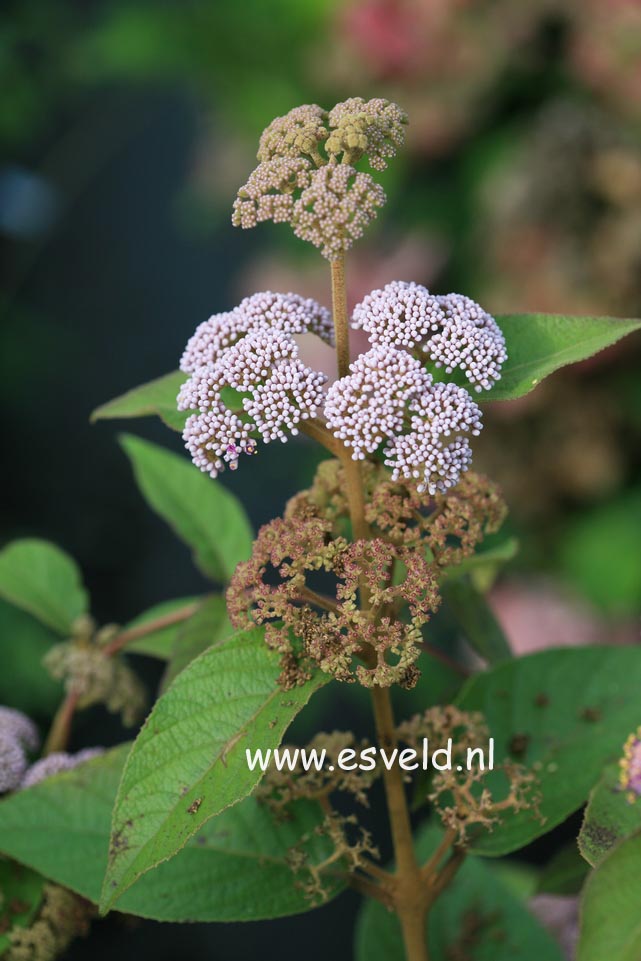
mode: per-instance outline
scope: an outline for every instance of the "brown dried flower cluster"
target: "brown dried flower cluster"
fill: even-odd
[[[370,832],[358,825],[357,819],[354,815],[344,816],[334,811],[328,811],[323,821],[313,830],[314,835],[329,839],[330,853],[319,863],[313,863],[306,848],[312,836],[311,832],[304,834],[297,845],[291,848],[288,853],[288,864],[294,875],[302,875],[295,882],[296,886],[303,891],[312,904],[323,904],[330,895],[326,879],[327,872],[331,869],[343,873],[352,874],[360,869],[366,869],[372,858],[378,860],[380,856],[379,850],[374,846]]]
[[[434,771],[428,797],[446,827],[457,833],[458,844],[467,841],[472,831],[480,828],[491,831],[507,811],[532,810],[534,816],[540,818],[538,807],[540,796],[536,789],[536,775],[525,767],[509,760],[495,766],[490,787],[486,781],[489,773],[475,758],[473,752],[489,743],[489,731],[483,715],[477,712],[465,712],[453,705],[434,707],[400,724],[397,729],[398,738],[418,751],[424,738],[429,740],[430,752],[450,747],[452,764],[451,769]]]
[[[380,774],[380,769],[366,770],[361,769],[349,770],[342,768],[338,760],[342,750],[351,749],[356,753],[351,768],[362,762],[361,752],[371,746],[364,740],[358,741],[352,732],[335,731],[330,734],[323,732],[318,733],[305,747],[307,758],[315,750],[317,758],[324,755],[325,762],[320,771],[312,764],[308,769],[302,766],[300,754],[295,769],[278,770],[272,763],[257,790],[257,797],[266,802],[272,809],[278,810],[295,800],[302,799],[324,801],[336,792],[350,794],[363,806],[369,806],[367,792]],[[287,749],[287,745],[282,745],[281,750]]]
[[[280,682],[286,690],[310,677],[313,665],[345,682],[357,680],[365,686],[415,685],[419,673],[414,665],[420,653],[421,628],[440,604],[435,572],[420,553],[379,540],[349,542],[342,536],[334,536],[332,521],[309,509],[293,516],[277,519],[260,529],[250,560],[239,565],[228,589],[227,602],[231,623],[240,628],[253,624],[266,624],[266,643],[281,654],[282,672]],[[331,585],[331,595],[318,593],[316,582],[322,573]],[[405,606],[408,612],[405,621],[397,616]],[[362,610],[359,601],[367,595],[367,604]]]
[[[412,549],[429,549],[439,567],[455,565],[472,555],[485,536],[499,530],[508,512],[498,486],[486,477],[469,471],[464,474],[458,484],[443,494],[430,495],[417,489],[417,485],[407,481],[393,482],[382,465],[364,461],[362,467],[366,498],[365,516],[376,536],[397,546]],[[332,521],[334,533],[345,533],[349,509],[345,492],[346,488],[343,468],[337,459],[321,462],[310,489],[295,496],[287,507],[286,516],[292,516],[307,509],[317,512]]]

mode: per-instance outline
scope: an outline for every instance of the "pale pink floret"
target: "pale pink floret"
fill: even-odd
[[[4,706],[0,706],[0,734],[17,742],[20,746],[29,751],[34,752],[38,750],[40,740],[37,727],[29,717],[19,710]]]
[[[314,333],[331,346],[334,344],[334,330],[330,311],[312,298],[306,298],[294,293],[276,293],[268,290],[256,293],[243,299],[236,309],[247,319],[248,327],[253,328],[259,325],[266,325],[290,335],[297,335],[307,333]]]
[[[3,732],[0,732],[0,794],[14,790],[19,786],[27,766],[25,751],[16,739]]]
[[[469,298],[456,294],[433,296],[423,285],[396,281],[370,293],[353,310],[353,327],[365,330],[373,344],[388,344],[423,355],[449,374],[460,368],[477,391],[491,388],[501,376],[501,368],[507,357],[503,333],[494,318]]]
[[[29,768],[21,782],[20,787],[24,789],[32,786],[56,774],[74,769],[79,765],[103,754],[103,748],[96,747],[84,749],[74,754],[63,752],[55,752],[37,761]]]
[[[252,318],[241,312],[237,308],[231,311],[215,314],[199,325],[185,347],[179,366],[182,371],[189,373],[207,365],[216,363],[224,350],[246,334],[252,325]]]
[[[298,353],[297,345],[290,336],[279,330],[265,327],[253,331],[224,353],[218,365],[217,370],[223,384],[241,392],[245,392],[258,386],[270,376],[274,368],[297,357]]]
[[[431,495],[444,492],[458,482],[462,474],[470,467],[473,458],[468,438],[479,434],[482,427],[480,410],[465,390],[452,384],[437,383],[432,385],[426,392],[411,401],[409,405],[410,416],[408,429],[394,437],[385,448],[385,463],[392,471],[392,480],[407,479],[418,481],[418,491],[427,490]]]
[[[457,368],[461,369],[477,391],[488,390],[500,379],[502,366],[507,358],[504,335],[494,318],[468,297],[453,293],[437,297],[447,319],[442,329],[424,345],[424,351],[439,366],[443,366],[448,374]]]
[[[267,442],[277,439],[285,442],[288,434],[297,435],[300,421],[315,416],[323,398],[323,390],[327,377],[322,373],[305,366],[300,360],[295,359],[281,364],[275,368],[268,379],[253,390],[251,398],[243,401],[245,411],[252,419],[263,440]]]
[[[421,285],[413,282],[393,281],[383,288],[372,291],[353,310],[352,326],[356,329],[364,329],[373,344],[387,344],[409,350],[423,343],[443,326],[446,318],[437,298]]]
[[[177,410],[182,411],[192,411],[199,410],[203,412],[215,406],[220,398],[220,391],[224,385],[219,372],[219,365],[211,363],[196,369],[182,386],[177,397]]]
[[[310,183],[302,192],[298,200],[294,203],[291,223],[295,234],[301,239],[311,243],[318,248],[325,259],[334,260],[350,249],[354,242],[362,236],[366,227],[376,218],[378,208],[384,205],[386,198],[384,191],[369,174],[357,171],[348,164],[322,166],[311,174]]]
[[[361,355],[350,366],[350,374],[336,381],[328,391],[324,410],[328,425],[336,437],[352,450],[353,460],[363,459],[377,449],[383,440],[390,439],[402,430],[407,406],[412,398],[419,395],[431,385],[432,379],[417,360],[404,351],[387,346],[378,346]]]
[[[250,435],[251,425],[243,423],[238,416],[218,402],[215,407],[191,416],[187,419],[183,433],[183,439],[195,465],[202,471],[214,478],[227,466],[233,470],[237,468],[240,454],[251,454],[255,452],[255,444]]]

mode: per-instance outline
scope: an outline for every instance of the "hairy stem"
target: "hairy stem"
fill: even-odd
[[[383,773],[385,791],[396,866],[392,903],[401,923],[406,954],[408,961],[428,961],[425,933],[426,899],[422,890],[420,869],[415,854],[409,812],[401,769],[396,765],[389,770],[385,767]],[[339,377],[347,374],[349,367],[349,342],[344,257],[331,263],[333,310]],[[360,462],[352,459],[348,450],[343,447],[339,454],[343,468],[354,540],[368,539],[371,534],[365,515],[365,493]],[[378,741],[388,754],[396,747],[395,725],[389,689],[374,686],[371,693]],[[361,607],[366,610],[370,607],[368,592],[361,582]]]
[[[336,456],[340,456],[343,446],[334,436],[321,420],[314,418],[308,418],[310,419],[301,420],[298,426],[301,431],[319,443]]]
[[[397,870],[401,874],[418,875],[419,870],[415,854],[409,813],[401,769],[396,764],[389,770],[384,766],[383,775]],[[372,690],[372,700],[378,741],[388,757],[396,746],[395,726],[389,689],[375,686]]]
[[[103,649],[104,655],[108,657],[113,656],[129,644],[156,631],[185,621],[195,613],[202,602],[196,601],[160,617],[146,622],[137,627],[122,631],[113,638]]]
[[[349,372],[350,353],[349,344],[349,330],[346,291],[345,270],[345,258],[343,254],[340,258],[331,262],[332,301],[338,373],[339,378],[346,376]]]

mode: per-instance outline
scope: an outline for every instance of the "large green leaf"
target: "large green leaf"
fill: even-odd
[[[508,358],[503,367],[501,379],[491,390],[478,395],[477,400],[482,401],[513,399],[528,393],[550,374],[562,367],[585,359],[613,344],[628,334],[641,329],[641,320],[604,317],[581,317],[541,314],[500,315],[497,320],[505,335]]]
[[[580,854],[575,841],[573,840],[559,849],[553,856],[540,873],[536,887],[536,893],[542,893],[565,896],[578,894],[582,887],[589,870],[589,866]]]
[[[196,469],[188,460],[147,441],[128,435],[122,435],[121,443],[131,461],[139,487],[150,505],[192,549],[196,563],[206,575],[223,582],[228,580],[239,562],[249,557],[252,543],[252,531],[245,512],[237,498],[219,483]]]
[[[155,415],[159,416],[167,426],[177,431],[182,431],[188,413],[177,411],[177,395],[181,386],[189,376],[180,371],[174,371],[152,381],[134,388],[122,395],[98,407],[91,415],[91,421],[110,419],[127,419]]]
[[[88,597],[82,584],[80,571],[75,563],[68,555],[51,543],[36,539],[26,539],[10,543],[0,553],[0,597],[35,616],[39,620],[61,635],[68,635],[76,618],[88,610]]]
[[[219,595],[212,595],[206,599],[195,614],[186,622],[182,624],[174,639],[167,668],[163,680],[163,687],[168,686],[183,669],[210,646],[233,633],[233,629],[227,615],[225,598]]]
[[[577,961],[638,961],[641,956],[641,834],[636,834],[615,847],[603,860],[587,881],[582,898],[580,937]]]
[[[33,920],[41,904],[45,880],[41,875],[9,860],[0,860],[0,956],[11,946],[11,929],[28,927]]]
[[[63,693],[61,683],[53,679],[43,667],[42,660],[53,644],[59,643],[59,635],[31,615],[7,602],[0,600],[0,660],[2,667],[0,674],[0,703],[34,715],[54,713]]]
[[[301,912],[312,906],[296,885],[286,861],[289,849],[300,842],[304,834],[311,835],[304,848],[313,864],[327,856],[327,840],[313,833],[322,816],[316,804],[298,803],[291,806],[288,819],[274,820],[268,809],[253,798],[248,798],[206,823],[176,856],[142,877],[119,901],[119,910],[162,921],[249,921]],[[97,903],[106,866],[112,808],[128,747],[124,745],[74,770],[58,775],[0,801],[0,851]],[[341,889],[342,883],[338,878],[328,885],[332,896]]]
[[[513,656],[513,652],[501,627],[488,604],[484,595],[479,593],[467,577],[449,579],[442,584],[441,591],[447,607],[461,629],[466,639],[478,654],[491,664],[495,664]]]
[[[473,857],[466,860],[452,883],[437,900],[430,913],[427,928],[430,961],[452,961],[457,958],[478,961],[561,961],[562,955],[559,947],[514,894],[493,865]],[[365,902],[357,924],[355,961],[406,961],[400,927],[396,917],[377,901]],[[440,831],[429,829],[420,833],[417,848],[421,859],[426,859],[435,848],[440,836]]]
[[[171,657],[177,637],[190,618],[186,618],[160,627],[127,644],[127,651],[145,655],[163,660],[167,660]],[[127,631],[140,628],[155,621],[171,616],[184,610],[191,611],[189,617],[193,617],[205,598],[189,597],[187,598],[178,598],[162,602],[150,608],[125,625],[123,630]]]
[[[285,693],[278,687],[279,657],[264,644],[264,630],[256,628],[236,635],[206,651],[181,672],[163,696],[155,704],[127,759],[114,810],[110,855],[101,904],[106,911],[141,874],[175,854],[209,819],[248,795],[261,778],[260,770],[249,770],[244,750],[270,749],[278,746],[287,727],[315,690],[328,680],[324,675]]]
[[[619,782],[619,764],[612,764],[606,768],[601,779],[591,792],[578,839],[579,850],[587,862],[593,866],[597,866],[610,849],[626,837],[641,830],[641,802],[631,803]]]
[[[538,836],[550,830],[583,804],[606,763],[617,758],[628,733],[638,725],[641,678],[641,651],[636,648],[596,647],[550,650],[505,662],[469,681],[458,699],[459,706],[467,710],[481,711],[487,718],[491,734],[495,739],[496,763],[507,756],[534,768],[542,797],[540,808],[545,820],[544,825],[528,811],[506,815],[491,833],[484,833],[474,840],[473,849],[486,855],[500,855],[519,849]],[[491,773],[486,781],[491,785],[494,779]]]

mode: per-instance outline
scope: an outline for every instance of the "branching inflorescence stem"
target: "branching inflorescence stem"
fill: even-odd
[[[425,925],[426,915],[430,905],[439,892],[439,862],[444,852],[439,849],[439,857],[422,870],[416,858],[409,811],[402,773],[398,764],[389,769],[385,767],[383,772],[385,792],[396,866],[396,871],[387,886],[383,880],[380,885],[387,888],[386,894],[399,919],[408,961],[428,961]],[[349,374],[349,336],[345,276],[345,261],[344,257],[331,263],[333,311],[339,377]],[[338,452],[344,471],[354,539],[367,539],[371,536],[365,513],[365,495],[360,461],[353,460],[348,449],[342,445]],[[372,703],[379,744],[390,754],[397,745],[396,728],[389,689],[375,686],[372,690]],[[365,609],[369,603],[365,591],[361,591],[361,604]],[[454,841],[447,836],[446,851]]]
[[[156,631],[185,621],[195,613],[199,606],[199,602],[193,602],[162,616],[146,622],[136,627],[121,631],[105,646],[102,653],[106,657],[113,657],[131,643]],[[69,740],[73,718],[79,702],[79,695],[77,691],[69,690],[61,703],[54,717],[42,752],[46,755],[65,750]]]

